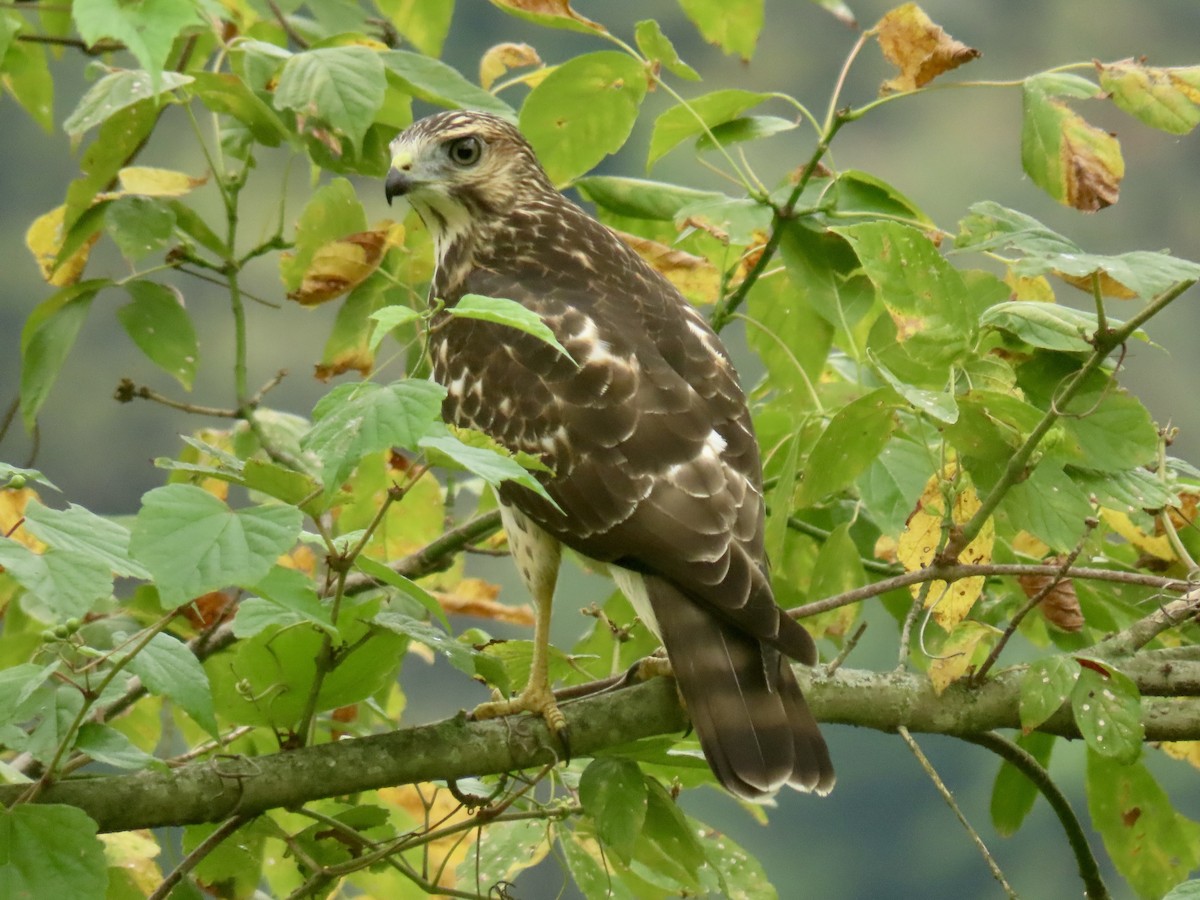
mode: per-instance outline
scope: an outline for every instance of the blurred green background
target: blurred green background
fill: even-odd
[[[989,199],[1021,209],[1095,252],[1168,248],[1181,257],[1200,260],[1200,133],[1178,138],[1148,129],[1099,101],[1077,104],[1089,121],[1119,134],[1128,170],[1118,205],[1089,216],[1055,205],[1022,175],[1019,156],[1020,92],[1015,88],[938,91],[890,105],[841,131],[832,154],[838,168],[860,168],[891,182],[950,231],[974,200]],[[783,898],[966,898],[1003,896],[955,820],[898,738],[861,730],[827,727],[840,785],[828,799],[783,794],[767,828],[757,825],[731,799],[709,792],[684,797],[685,806],[757,853]],[[122,376],[174,392],[126,337],[112,313],[124,298],[102,293],[43,413],[35,464],[62,488],[65,498],[103,513],[132,513],[142,492],[163,482],[151,459],[179,451],[178,435],[203,423],[149,403],[117,405],[111,393]],[[1200,65],[1200,4],[1194,0],[1089,0],[974,2],[930,0],[922,8],[953,36],[983,51],[982,58],[946,79],[1009,80],[1069,62],[1146,56],[1155,65]],[[576,0],[575,7],[628,40],[638,19],[655,18],[705,82],[676,85],[687,96],[727,86],[790,92],[819,116],[856,33],[805,0],[767,0],[767,22],[755,58],[747,65],[705,44],[672,0]],[[30,220],[59,204],[79,165],[64,135],[43,134],[8,96],[0,101],[1,168],[0,401],[6,407],[18,388],[20,330],[26,314],[51,293],[22,244]],[[1067,845],[1042,801],[1017,837],[1002,839],[991,828],[986,808],[997,763],[982,750],[946,738],[926,737],[920,741],[1022,897],[1076,897],[1082,892]],[[1200,464],[1200,360],[1192,341],[1200,334],[1199,291],[1193,289],[1148,328],[1159,347],[1131,346],[1121,380],[1142,398],[1158,421],[1180,427],[1175,454]],[[312,311],[250,305],[251,385],[261,384],[283,367],[293,373],[267,402],[306,415],[325,388],[311,377],[337,304]],[[527,41],[550,64],[602,46],[586,36],[541,29],[505,15],[483,0],[459,0],[444,58],[472,78],[484,49],[502,41]],[[178,280],[200,334],[202,359],[194,397],[199,402],[230,406],[232,345],[225,298],[218,288]],[[249,239],[269,232],[279,185],[287,184],[289,218],[298,214],[311,188],[307,165],[264,152],[251,188],[269,201],[254,209],[242,233]],[[441,717],[484,698],[457,672],[409,666],[411,721]],[[201,174],[205,166],[183,113],[172,108],[139,162]],[[587,625],[573,610],[608,595],[607,582],[581,574],[561,587],[555,642],[569,646]],[[812,136],[801,129],[771,139],[751,156],[759,175],[770,183],[809,158]],[[600,167],[604,173],[642,176],[651,123],[671,101],[660,92],[650,97],[627,148]],[[1200,819],[1196,771],[1150,753],[1151,769],[1168,785],[1181,812]],[[844,96],[846,103],[867,102],[890,72],[875,46],[868,46],[851,72]],[[86,86],[82,57],[68,52],[56,65],[56,119],[63,121]],[[894,625],[879,619],[849,664],[883,668],[894,662]],[[1056,750],[1052,771],[1085,819],[1081,746]],[[652,177],[704,187],[722,186],[683,150],[657,164]],[[563,878],[551,860],[520,881],[517,894],[528,899],[557,895]],[[245,284],[248,291],[278,304],[284,297],[273,260],[266,260]],[[476,573],[504,584],[504,598],[525,602],[507,561],[475,561]],[[0,458],[24,465],[35,447],[15,425],[0,448]],[[370,219],[388,216],[381,183],[356,180]],[[126,264],[103,243],[88,271],[123,275]],[[853,2],[860,24],[870,26],[894,3]],[[734,331],[730,337],[748,383],[756,372]],[[1091,300],[1064,287],[1059,299],[1086,306]],[[1115,875],[1109,879],[1116,898],[1132,896]]]

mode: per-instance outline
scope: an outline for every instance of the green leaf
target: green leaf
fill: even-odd
[[[796,486],[801,476],[800,469],[801,452],[806,442],[802,434],[798,433],[790,436],[788,440],[787,452],[777,473],[777,480],[767,499],[768,510],[764,531],[764,546],[768,559],[779,560],[783,558],[789,520],[793,513],[795,505]],[[783,454],[777,452],[777,458]]]
[[[1039,660],[1031,665],[1021,680],[1019,710],[1022,729],[1027,733],[1035,729],[1057,712],[1070,697],[1080,676],[1080,665],[1070,658],[1057,656]]]
[[[254,596],[241,600],[232,627],[237,638],[250,637],[273,625],[287,626],[299,623],[306,623],[327,632],[334,638],[338,638],[338,629],[332,624],[330,609],[318,596],[311,578],[299,571],[275,564],[264,579],[249,589]]]
[[[20,404],[23,420],[27,431],[33,432],[37,416],[62,368],[84,322],[93,299],[98,291],[110,283],[106,280],[97,279],[81,282],[65,287],[36,307],[26,320],[21,338],[21,355]]]
[[[955,395],[946,391],[931,390],[914,385],[900,378],[877,359],[871,358],[875,370],[884,381],[888,384],[915,409],[922,411],[941,423],[952,425],[958,420],[959,412]]]
[[[70,504],[66,510],[52,509],[32,500],[25,509],[25,527],[33,534],[56,548],[74,551],[101,564],[109,571],[131,578],[149,578],[149,572],[129,556],[130,532],[123,525],[95,514],[80,506]]]
[[[137,262],[166,246],[172,239],[175,227],[175,217],[171,205],[157,198],[138,196],[125,196],[115,200],[105,208],[105,229],[125,258],[132,263]]]
[[[1082,670],[1071,694],[1071,701],[1076,723],[1090,750],[1126,764],[1136,761],[1141,754],[1145,731],[1141,721],[1141,695],[1136,685],[1128,676],[1106,663],[1080,659],[1079,663]]]
[[[907,519],[914,509],[932,472],[936,470],[936,458],[932,457],[928,448],[906,437],[898,435],[893,437],[858,480],[858,487],[861,500],[883,533],[895,537],[900,534]]]
[[[723,194],[649,180],[614,176],[587,176],[576,181],[573,186],[587,199],[619,215],[643,219],[674,221],[684,208],[700,202],[728,201],[732,199]]]
[[[34,553],[15,541],[0,538],[0,563],[9,575],[30,594],[21,602],[29,613],[44,621],[60,621],[86,615],[97,601],[111,597],[113,578],[111,571],[93,558],[68,550],[51,549],[42,554]]]
[[[870,324],[869,314],[876,309],[876,288],[865,275],[853,249],[847,240],[831,231],[815,230],[795,221],[785,223],[780,245],[780,253],[795,291],[806,299],[808,305],[839,335],[838,343],[856,358],[860,358],[861,348],[865,341],[865,326]]]
[[[1130,59],[1114,63],[1098,65],[1100,84],[1119,108],[1149,125],[1172,134],[1188,134],[1200,121],[1200,66],[1168,68],[1150,67]]]
[[[117,311],[118,318],[128,334],[147,357],[158,366],[177,380],[186,390],[191,390],[194,380],[199,349],[195,329],[185,308],[182,295],[176,288],[152,282],[137,280],[126,284],[133,301]]]
[[[600,856],[601,852],[598,840],[577,830],[564,829],[559,830],[558,843],[572,878],[576,886],[584,897],[612,900],[636,900],[636,896],[620,877],[621,873],[613,870],[607,860]]]
[[[764,0],[680,0],[680,5],[690,20],[694,23],[706,40],[718,46],[725,52],[730,54],[737,53],[747,62],[753,55],[756,43],[764,21]]]
[[[771,883],[759,860],[752,855],[728,836],[688,816],[688,822],[699,836],[708,865],[700,871],[702,885],[707,895],[734,898],[741,900],[778,900],[778,892]]]
[[[499,98],[463,77],[457,70],[435,58],[403,50],[392,50],[380,55],[389,73],[398,78],[413,95],[421,100],[450,108],[476,109],[495,114],[510,121],[515,120],[516,114],[512,107]]]
[[[495,488],[505,481],[511,481],[521,485],[547,500],[557,508],[557,503],[547,494],[543,485],[524,467],[515,459],[505,454],[499,446],[475,446],[465,442],[452,433],[428,435],[420,440],[419,446],[426,451],[433,450],[435,454],[429,454],[431,462],[437,465],[445,465],[438,457],[439,454],[446,457],[455,464],[483,479]]]
[[[798,125],[795,121],[773,116],[749,116],[736,118],[712,127],[709,133],[701,134],[696,143],[696,150],[701,151],[715,150],[718,146],[724,147],[734,144],[759,140],[785,131],[794,130]]]
[[[1157,898],[1185,878],[1200,862],[1200,825],[1179,814],[1173,806],[1171,797],[1162,789],[1142,763],[1124,765],[1089,748],[1086,779],[1088,804],[1093,826],[1101,834],[1107,851],[1118,871],[1142,898]]]
[[[638,48],[647,58],[656,61],[673,74],[690,81],[697,81],[702,78],[692,67],[682,61],[670,40],[663,32],[658,22],[654,20],[642,20],[636,24],[635,37]]]
[[[895,325],[897,341],[911,354],[930,362],[954,361],[975,344],[978,323],[970,305],[969,294],[961,274],[942,257],[937,248],[921,230],[895,222],[879,221],[830,229],[849,241]]]
[[[821,499],[842,490],[858,478],[883,450],[895,429],[895,394],[889,389],[881,388],[864,395],[847,404],[835,414],[813,447],[804,466],[804,478],[801,483],[797,502],[800,507],[810,506]]]
[[[60,490],[43,473],[36,469],[19,467],[0,461],[0,479],[5,482],[0,488],[18,489],[27,486],[27,482],[35,482],[56,491]]]
[[[1118,141],[1109,133],[1091,125],[1050,92],[1061,93],[1044,75],[1025,80],[1023,94],[1022,165],[1031,180],[1057,201],[1084,211],[1096,211],[1117,202],[1124,166]]]
[[[618,51],[601,51],[575,57],[552,71],[526,98],[519,116],[520,128],[533,146],[550,179],[556,184],[565,183],[588,171],[608,155],[620,149],[629,137],[647,88],[647,75],[636,59]]]
[[[668,152],[684,141],[731,120],[768,99],[772,95],[737,89],[728,89],[712,92],[687,101],[668,110],[658,117],[653,127],[647,164],[648,168]]]
[[[226,72],[208,72],[198,71],[193,74],[193,83],[189,92],[209,109],[217,113],[231,116],[249,129],[255,141],[266,146],[277,147],[292,134],[284,124],[277,112],[262,99],[237,75]]]
[[[95,761],[120,768],[136,770],[150,768],[165,770],[167,765],[134,745],[126,735],[109,726],[93,722],[87,722],[80,727],[74,750],[87,754]]]
[[[393,570],[386,565],[362,553],[355,558],[355,566],[365,574],[374,579],[397,589],[406,596],[416,601],[428,611],[443,627],[448,634],[452,630],[448,617],[437,599],[417,583]]]
[[[58,670],[61,663],[57,661],[43,667],[32,663],[23,663],[0,670],[0,722],[12,722],[21,706]]]
[[[862,586],[867,581],[860,554],[850,533],[851,523],[843,522],[833,528],[820,547],[812,571],[808,593],[810,600],[817,600],[833,596]]]
[[[316,672],[316,660],[323,651],[323,633],[304,624],[284,629],[274,627],[239,642],[235,651],[210,658],[205,665],[224,721],[242,724],[266,725],[284,729],[295,727],[305,713]],[[315,709],[319,712],[360,702],[393,683],[403,657],[406,638],[374,627],[369,622],[378,601],[356,606],[345,601],[339,626],[344,646],[354,649],[340,658],[337,666],[323,677]]]
[[[648,796],[646,780],[636,762],[616,757],[600,757],[592,760],[582,774],[579,784],[579,797],[585,813],[591,817],[605,846],[628,865],[641,833],[647,814]]]
[[[369,342],[369,347],[372,352],[376,350],[384,337],[395,328],[408,324],[422,318],[421,314],[409,307],[401,305],[391,305],[375,311],[368,316],[375,324]]]
[[[1161,900],[1200,900],[1200,880],[1191,880],[1179,884],[1165,895]]]
[[[1088,338],[1096,332],[1098,321],[1094,313],[1081,311],[1051,303],[1026,301],[1011,301],[988,308],[979,319],[981,325],[1009,332],[1031,346],[1067,352],[1090,352],[1093,348]],[[1118,327],[1114,321],[1111,326]]]
[[[1009,837],[1016,833],[1032,808],[1039,794],[1038,789],[1022,771],[1006,761],[1001,765],[993,786],[990,806],[991,818],[996,829],[1003,837]],[[1028,752],[1045,768],[1049,766],[1051,753],[1057,740],[1056,736],[1038,732],[1018,736],[1016,744]]]
[[[420,51],[434,57],[439,56],[448,33],[454,8],[454,0],[378,0],[376,5],[396,29]]]
[[[892,185],[869,173],[856,170],[847,170],[838,174],[833,193],[837,211],[844,213],[874,213],[896,218],[912,220],[932,228],[934,224],[917,206],[914,202]]]
[[[284,65],[274,93],[274,104],[277,109],[290,109],[305,117],[315,117],[345,137],[353,147],[361,148],[365,134],[383,105],[386,89],[385,66],[380,54],[365,47],[353,45],[312,49],[291,56]]]
[[[267,574],[277,557],[289,551],[299,535],[303,517],[297,508],[282,505],[260,506],[235,511],[207,492],[193,485],[173,484],[151,490],[143,496],[132,534],[130,552],[153,574],[164,606],[174,608],[204,593],[232,585],[247,586],[255,584]]]
[[[648,800],[643,831],[644,840],[639,842],[637,848],[637,859],[686,887],[697,890],[699,870],[705,863],[704,853],[699,841],[676,803],[656,779],[645,779]]]
[[[446,307],[446,312],[454,316],[490,322],[519,330],[536,338],[557,350],[562,355],[570,359],[570,355],[541,317],[534,311],[513,300],[467,293],[453,306]]]
[[[1027,479],[1013,486],[1002,501],[1001,508],[1009,517],[1014,528],[1030,532],[1057,552],[1066,553],[1076,547],[1086,531],[1085,520],[1094,514],[1094,510],[1087,493],[1057,466],[1048,460],[1036,467]]]
[[[280,500],[289,505],[299,506],[310,515],[316,516],[323,512],[323,508],[315,502],[322,492],[323,485],[312,476],[258,457],[252,457],[244,463],[240,480],[235,475],[231,480],[242,483],[248,489]]]
[[[1123,390],[1109,389],[1101,377],[1095,387],[1081,391],[1064,409],[1064,429],[1077,443],[1081,451],[1080,465],[1093,470],[1111,472],[1122,471],[1151,463],[1157,452],[1157,431],[1150,413],[1138,399]]]
[[[33,693],[22,712],[28,713],[27,718],[38,717],[37,724],[24,743],[12,742],[13,749],[24,751],[48,766],[58,753],[59,749],[73,740],[75,723],[83,707],[83,697],[73,685],[47,683]]]
[[[105,102],[101,101],[97,109],[102,116],[97,134],[85,151],[80,162],[82,176],[71,182],[67,190],[63,229],[70,233],[81,216],[91,208],[97,193],[106,190],[121,168],[125,166],[154,127],[160,112],[155,99],[144,98],[127,104],[114,104],[116,111],[107,111]],[[68,132],[76,140],[82,131]],[[108,75],[93,90],[113,76]],[[109,83],[116,93],[115,86],[123,82]],[[129,76],[127,71],[113,74]]]
[[[315,425],[301,440],[301,447],[316,454],[323,464],[322,479],[328,491],[340,485],[363,457],[395,447],[416,451],[422,438],[443,428],[440,412],[445,389],[431,382],[404,379],[385,387],[371,382],[342,385],[329,392],[314,408]]]
[[[298,289],[316,251],[328,244],[347,235],[364,231],[367,227],[366,216],[352,184],[345,178],[339,177],[315,191],[309,199],[296,224],[294,247],[291,254],[283,254],[280,258],[280,273],[288,293]]]
[[[125,671],[137,676],[150,693],[166,697],[178,704],[192,719],[215,738],[219,733],[213,711],[213,699],[208,678],[198,660],[186,644],[166,634],[160,633],[154,635],[146,646],[129,658]]]
[[[31,42],[16,40],[9,46],[4,56],[0,58],[4,72],[4,85],[37,124],[50,135],[54,132],[54,113],[53,109],[54,79],[47,62],[48,48]],[[45,21],[45,13],[40,17]]]
[[[148,73],[151,90],[166,83],[164,68],[173,43],[185,29],[202,23],[198,6],[193,0],[142,0],[135,4],[123,3],[118,0],[75,0],[72,6],[73,16],[81,37],[90,45],[107,38],[123,43]]]
[[[372,620],[375,624],[396,634],[405,636],[428,647],[433,652],[443,656],[453,667],[473,677],[478,676],[500,689],[502,693],[507,693],[508,680],[505,676],[502,664],[496,659],[469,646],[430,624],[396,612],[386,611],[377,614]]]
[[[46,804],[24,804],[0,810],[0,883],[5,900],[31,898],[96,898],[105,896],[108,874],[103,845],[97,838],[97,824],[82,811],[74,807]]]
[[[456,874],[456,883],[466,884],[494,885],[513,881],[519,873],[540,863],[548,853],[550,828],[546,822],[536,819],[492,822],[486,829],[482,829],[475,845],[459,865]],[[457,783],[462,790],[465,781],[461,778]]]
[[[944,430],[951,443],[963,456],[1002,463],[1007,462],[1014,450],[1021,446],[1043,418],[1043,411],[1021,399],[1010,386],[1005,390],[973,389],[957,397],[960,415],[956,422]]]

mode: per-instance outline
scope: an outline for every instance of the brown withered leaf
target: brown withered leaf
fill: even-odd
[[[569,0],[491,0],[494,5],[511,11],[523,17],[528,17],[537,20],[542,20],[543,24],[552,24],[554,19],[565,20],[560,24],[593,31],[607,32],[604,26],[577,13],[571,6]]]
[[[374,368],[374,355],[357,348],[335,355],[329,362],[314,364],[314,378],[323,383],[328,383],[333,378],[351,371],[356,371],[364,378],[370,375]]]
[[[197,629],[207,629],[217,624],[231,620],[236,612],[237,606],[233,601],[232,595],[217,591],[207,593],[195,598],[182,609],[185,618]]]
[[[493,46],[487,50],[481,59],[479,71],[481,87],[489,91],[497,79],[512,69],[540,65],[542,61],[536,50],[530,45],[523,43],[504,42]]]
[[[440,592],[432,592],[447,615],[466,615],[498,622],[527,626],[533,625],[535,621],[534,612],[528,604],[515,607],[498,602],[495,598],[499,593],[499,587],[475,578],[466,578],[456,586],[452,593]]]
[[[922,9],[913,2],[889,11],[873,29],[885,58],[899,69],[899,74],[882,85],[881,92],[886,93],[911,90],[924,86],[938,76],[980,57],[980,51],[951,38],[941,27],[932,22]]]
[[[1072,579],[1061,579],[1046,595],[1039,605],[1042,613],[1048,623],[1064,631],[1077,632],[1081,630],[1085,622]],[[1055,580],[1053,576],[1041,575],[1021,575],[1016,579],[1027,597],[1031,599],[1036,596]],[[1057,565],[1065,561],[1060,557],[1052,557],[1045,560],[1045,564]]]
[[[323,246],[315,252],[298,289],[289,293],[287,297],[305,306],[319,305],[346,293],[362,282],[378,268],[387,246],[388,231],[381,229],[352,234]]]
[[[1119,197],[1119,188],[1124,175],[1124,164],[1116,138],[1088,123],[1081,117],[1073,115],[1063,120],[1060,153],[1067,202],[1071,206],[1084,212],[1093,212],[1115,204]]]
[[[716,267],[705,258],[672,248],[657,241],[624,232],[619,232],[620,237],[654,268],[668,279],[686,298],[695,303],[706,304],[715,302],[720,289],[720,274]]]

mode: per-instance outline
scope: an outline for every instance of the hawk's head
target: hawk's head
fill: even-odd
[[[491,218],[501,217],[527,197],[555,193],[530,146],[514,125],[496,116],[476,111],[448,111],[420,119],[395,138],[390,147],[392,159],[384,190],[389,203],[395,196],[407,197],[440,243],[473,224],[479,225]]]

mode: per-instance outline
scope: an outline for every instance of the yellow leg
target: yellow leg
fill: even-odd
[[[548,677],[548,660],[549,632],[552,613],[550,598],[537,597],[535,601],[537,608],[530,675],[527,684],[517,697],[486,702],[476,707],[472,714],[474,719],[487,719],[527,712],[542,715],[552,733],[558,734],[566,728],[566,721],[555,700]]]
[[[561,549],[557,541],[516,509],[501,505],[502,518],[514,559],[537,607],[530,675],[526,686],[516,698],[499,699],[479,705],[472,713],[474,719],[494,718],[530,711],[542,716],[553,733],[561,735],[566,729],[565,718],[557,706],[549,681],[548,654],[553,599],[557,578]]]

